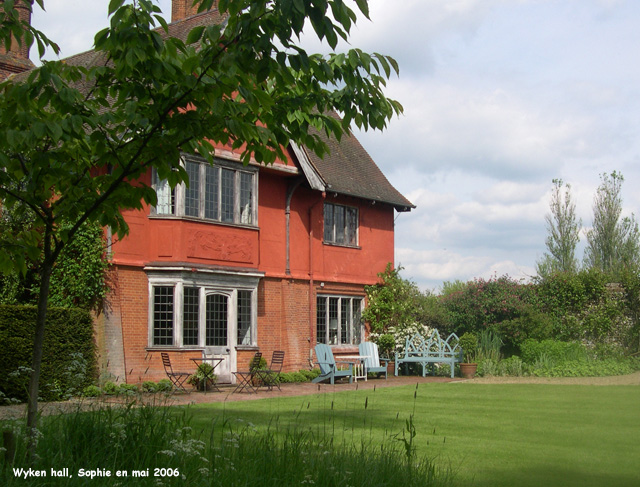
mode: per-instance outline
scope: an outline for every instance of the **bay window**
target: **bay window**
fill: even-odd
[[[196,218],[226,223],[257,226],[257,170],[216,159],[213,167],[200,157],[190,155],[183,157],[183,164],[189,180],[188,184],[184,183],[171,188],[166,180],[159,178],[154,169],[153,178],[153,185],[157,195],[157,204],[151,213],[156,216],[172,216]]]
[[[257,311],[257,277],[236,279],[235,283],[224,279],[218,283],[206,276],[199,279],[157,275],[149,279],[150,312],[149,323],[149,346],[155,347],[199,348],[208,347],[230,347],[238,345],[256,346]]]

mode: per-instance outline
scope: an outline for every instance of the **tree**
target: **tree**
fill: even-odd
[[[307,21],[318,37],[335,49],[339,38],[347,39],[358,15],[341,0],[218,0],[218,11],[227,18],[223,25],[198,25],[183,38],[172,37],[157,5],[151,0],[112,0],[109,5],[110,27],[95,35],[95,63],[77,66],[73,61],[46,62],[38,69],[0,84],[0,204],[9,209],[19,204],[28,207],[35,216],[33,225],[0,239],[0,269],[26,271],[28,261],[37,262],[41,278],[27,419],[31,435],[30,452],[34,454],[40,364],[52,270],[64,248],[74,240],[85,223],[96,222],[121,237],[129,230],[121,211],[158,203],[154,189],[140,182],[140,177],[154,168],[160,179],[167,179],[172,187],[189,179],[180,163],[180,152],[198,153],[212,162],[215,145],[226,144],[241,153],[241,160],[268,163],[284,157],[289,142],[302,144],[321,155],[327,150],[317,131],[339,138],[354,123],[361,128],[383,129],[391,118],[402,111],[401,105],[383,94],[386,81],[398,68],[393,58],[352,49],[345,53],[309,54],[295,44]],[[50,41],[24,24],[18,23],[13,1],[3,1],[0,19],[0,42],[6,45],[12,36],[22,42],[48,45]],[[368,18],[368,0],[356,0],[357,9]],[[211,8],[214,0],[195,0],[201,12]],[[341,121],[331,116],[331,110],[342,113]]]
[[[599,269],[613,276],[617,276],[624,271],[637,269],[640,262],[640,232],[634,215],[621,219],[622,207],[621,187],[624,180],[623,175],[614,171],[608,176],[605,172],[601,176],[601,183],[597,190],[594,200],[593,209],[594,215],[592,228],[586,232],[587,242],[584,257],[585,266]]]
[[[575,273],[578,269],[578,262],[575,255],[576,247],[579,241],[579,234],[582,222],[576,218],[575,204],[572,200],[571,193],[571,186],[560,179],[554,179],[550,205],[551,212],[545,216],[548,234],[546,241],[546,246],[548,251],[536,265],[538,275],[543,278],[558,272]],[[562,192],[563,185],[566,189]]]
[[[400,277],[401,266],[393,268],[392,264],[388,263],[384,272],[379,273],[380,282],[374,285],[365,287],[367,298],[367,305],[363,313],[363,319],[369,324],[371,331],[377,334],[387,333],[391,329],[409,325],[416,321],[417,297],[421,294],[416,284]]]

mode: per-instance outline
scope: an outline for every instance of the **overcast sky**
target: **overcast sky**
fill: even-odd
[[[586,226],[591,225],[593,197],[602,173],[616,170],[624,175],[624,215],[637,214],[640,201],[640,136],[640,2],[632,0],[370,0],[371,21],[362,20],[352,34],[352,46],[393,56],[400,63],[401,75],[388,83],[388,95],[404,104],[405,114],[391,122],[387,131],[356,134],[391,182],[418,207],[410,213],[399,214],[396,221],[396,262],[404,267],[403,275],[426,289],[438,290],[443,281],[466,280],[507,274],[518,279],[534,275],[535,263],[545,251],[545,221],[553,178],[560,178],[571,184],[578,215]],[[36,8],[33,23],[61,45],[63,57],[92,48],[93,35],[107,24],[107,0],[45,0],[46,14]],[[159,5],[170,15],[170,0],[160,0]],[[305,41],[311,49],[323,49],[319,45]]]

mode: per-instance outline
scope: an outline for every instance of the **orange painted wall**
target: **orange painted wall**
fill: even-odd
[[[151,217],[149,208],[126,212],[125,216],[130,228],[129,236],[113,244],[113,261],[117,264],[139,266],[160,262],[176,262],[253,269],[264,272],[267,276],[309,279],[310,275],[316,280],[366,284],[377,282],[377,273],[383,271],[388,262],[392,262],[394,253],[393,208],[387,205],[375,204],[355,198],[327,195],[299,186],[292,195],[290,219],[290,275],[286,274],[286,233],[285,212],[287,189],[294,178],[267,171],[260,171],[259,180],[258,229],[178,218]],[[359,211],[359,248],[352,248],[323,244],[323,205],[324,201],[357,207]],[[310,246],[310,231],[313,231],[313,242]]]

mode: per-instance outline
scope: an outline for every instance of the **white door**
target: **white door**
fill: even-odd
[[[216,367],[215,372],[218,378],[218,382],[225,383],[232,383],[232,372],[235,368],[235,345],[232,341],[232,326],[230,326],[232,314],[230,306],[231,300],[229,295],[216,293],[206,294],[205,303],[205,354],[223,358],[223,361]]]

